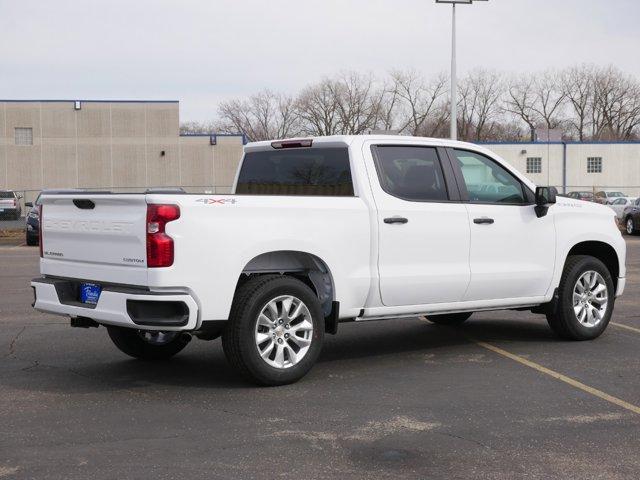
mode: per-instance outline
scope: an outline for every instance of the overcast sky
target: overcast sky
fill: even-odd
[[[449,70],[451,6],[434,4],[434,0],[105,0],[41,0],[0,0],[0,99],[176,99],[181,101],[181,121],[212,119],[219,100],[244,95],[266,88],[289,92],[345,69],[382,74],[390,70],[411,68],[430,74]],[[478,67],[514,72],[535,70],[581,63],[611,64],[640,77],[640,0],[491,0],[458,7],[458,64],[461,72]]]

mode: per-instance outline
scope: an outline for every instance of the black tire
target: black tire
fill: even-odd
[[[625,220],[624,226],[625,232],[629,235],[636,235],[637,233],[637,227],[634,220],[632,216],[628,216]]]
[[[426,317],[429,321],[436,324],[453,326],[460,325],[470,318],[473,312],[465,312],[463,313],[446,314],[438,315],[430,315]]]
[[[26,237],[26,245],[29,246],[37,246],[38,244],[38,238],[36,237],[31,236],[27,234]]]
[[[222,336],[223,350],[230,364],[249,380],[262,386],[273,386],[294,383],[307,374],[315,363],[321,351],[324,335],[324,317],[320,303],[314,292],[303,282],[290,276],[278,275],[264,275],[252,278],[239,288],[235,295],[228,324]],[[298,363],[287,368],[279,368],[269,365],[260,355],[254,337],[259,314],[266,304],[271,300],[281,295],[291,295],[302,301],[309,311],[313,327],[310,346],[305,355]]]
[[[611,274],[605,265],[599,260],[593,257],[585,255],[568,256],[558,290],[558,298],[555,310],[547,315],[547,320],[552,330],[563,339],[582,341],[595,339],[603,333],[609,323],[613,310],[615,299],[615,293],[613,281]],[[577,281],[586,271],[594,271],[600,274],[606,284],[608,301],[606,309],[601,320],[597,325],[590,327],[586,326],[579,321],[574,311],[573,300],[573,292]]]
[[[107,329],[109,336],[118,349],[130,356],[138,359],[151,361],[160,360],[165,360],[172,357],[184,349],[191,339],[190,335],[181,332],[176,335],[174,339],[165,344],[157,345],[147,342],[140,334],[140,330],[112,326],[108,326]]]

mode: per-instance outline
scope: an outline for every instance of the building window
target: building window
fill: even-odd
[[[587,173],[602,173],[602,158],[600,157],[588,157],[587,160]]]
[[[526,173],[534,174],[539,173],[537,174],[542,173],[542,161],[541,157],[530,157],[526,159]]]
[[[33,135],[32,128],[28,128],[16,127],[15,130],[15,145],[33,145]]]

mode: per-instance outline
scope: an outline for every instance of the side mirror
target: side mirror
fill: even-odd
[[[31,208],[33,207],[33,203],[31,202],[25,202],[25,207],[29,207]]]
[[[556,203],[557,189],[554,187],[537,187],[535,194],[535,211],[538,218],[542,217],[546,215],[550,206]]]

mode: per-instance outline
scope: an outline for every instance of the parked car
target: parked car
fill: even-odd
[[[574,192],[570,192],[566,195],[568,198],[572,198],[585,201],[589,201],[593,202],[595,199],[593,192],[587,191],[572,191]]]
[[[619,221],[623,219],[624,210],[629,206],[634,204],[637,198],[625,197],[620,197],[622,198],[617,198],[607,205],[616,213],[617,218]]]
[[[614,200],[618,198],[627,196],[623,193],[618,191],[600,191],[595,193],[595,201],[602,204],[610,204]]]
[[[616,298],[625,287],[625,242],[609,208],[556,196],[555,187],[538,187],[489,150],[478,145],[437,139],[371,135],[326,137],[250,143],[245,148],[231,195],[169,193],[112,194],[91,192],[45,193],[41,196],[42,254],[39,277],[33,280],[36,310],[70,316],[72,327],[105,326],[112,341],[124,354],[147,360],[167,359],[184,349],[192,338],[211,340],[221,335],[225,355],[236,369],[257,384],[280,385],[297,381],[309,371],[319,356],[325,333],[337,333],[340,321],[361,321],[423,315],[436,324],[460,325],[476,311],[514,309],[545,314],[552,329],[564,339],[583,340],[597,338],[609,324]]]
[[[636,235],[640,229],[640,198],[637,198],[632,204],[627,206],[623,211],[622,218],[626,233],[630,235]]]
[[[0,217],[3,217],[15,220],[19,219],[21,215],[21,201],[22,195],[10,190],[0,190]]]
[[[37,246],[39,242],[40,217],[39,214],[40,196],[39,194],[35,202],[26,202],[24,205],[30,209],[26,216],[26,244],[29,246]]]

